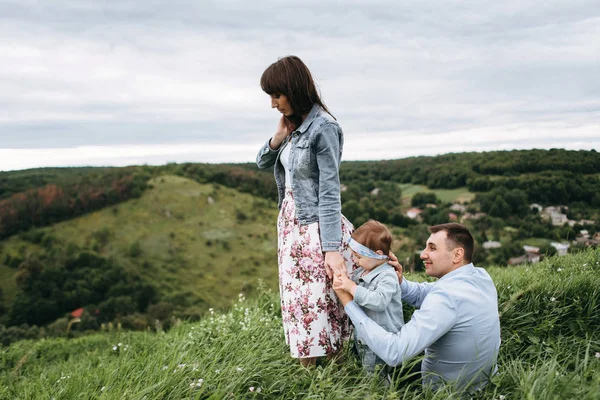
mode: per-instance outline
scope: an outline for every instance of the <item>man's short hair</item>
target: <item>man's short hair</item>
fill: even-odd
[[[391,249],[392,237],[391,233],[385,225],[375,220],[369,220],[353,232],[352,238],[361,244],[376,252],[376,251],[380,250],[384,255],[388,255]]]
[[[469,231],[464,225],[456,223],[447,223],[427,227],[432,234],[442,231],[445,231],[447,236],[447,241],[451,243],[451,249],[458,247],[464,248],[464,260],[468,262],[472,262],[474,250],[474,241],[473,237]]]

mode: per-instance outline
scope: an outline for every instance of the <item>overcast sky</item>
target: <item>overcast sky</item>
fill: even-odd
[[[597,0],[510,0],[499,2],[452,0],[426,1],[343,1],[340,6],[321,1],[284,2],[280,1],[104,0],[0,0],[0,171],[45,166],[160,164],[168,162],[253,162],[258,149],[274,132],[279,116],[258,84],[263,70],[280,56],[294,54],[303,59],[313,73],[326,104],[337,118],[345,132],[344,160],[390,159],[455,152],[543,148],[600,149],[600,9]]]

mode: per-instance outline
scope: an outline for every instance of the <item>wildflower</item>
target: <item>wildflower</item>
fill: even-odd
[[[61,375],[60,379],[59,379],[55,382],[58,383],[63,380],[68,379],[70,379],[71,376],[69,375],[65,375],[61,373]]]
[[[587,265],[587,263],[585,263],[584,262],[583,267],[586,267]]]
[[[556,300],[556,298],[555,297],[551,297],[550,301],[553,302],[557,301]]]
[[[167,364],[166,366],[165,364],[162,368],[163,371],[167,370],[168,368]]]
[[[252,392],[254,392],[255,388],[256,387],[251,386],[253,387],[249,387],[249,391]]]
[[[600,352],[596,352],[595,354],[595,358],[600,359]]]
[[[508,284],[507,289],[510,289],[511,287],[511,285],[509,285]]]
[[[241,372],[244,370],[240,367],[238,367],[237,366],[236,371]]]
[[[499,400],[505,400],[506,396],[504,395],[499,395]]]
[[[119,350],[117,349],[119,348],[115,345],[116,346],[113,346],[112,350],[115,351]]]
[[[119,342],[117,345],[119,347],[123,346],[121,345],[123,344]]]
[[[557,272],[561,272],[562,270],[563,269],[559,267],[557,270]]]
[[[100,389],[101,391],[102,393],[104,391],[106,387],[104,386]]]
[[[220,372],[220,370],[218,369],[214,371],[216,372],[215,373],[219,374]]]
[[[204,381],[204,379],[199,379],[196,381],[191,383],[190,386],[192,388],[200,388],[202,385]]]

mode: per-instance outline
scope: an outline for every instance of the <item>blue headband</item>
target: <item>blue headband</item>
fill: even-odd
[[[388,259],[388,255],[382,255],[378,254],[372,250],[365,246],[361,244],[352,238],[350,238],[348,243],[350,248],[357,253],[362,256],[368,257],[376,259],[383,260]]]

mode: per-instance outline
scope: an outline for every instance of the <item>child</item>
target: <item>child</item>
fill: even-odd
[[[352,274],[350,278],[343,273],[337,274],[334,283],[334,288],[343,290],[351,294],[356,302],[365,312],[374,321],[389,332],[398,333],[404,324],[400,285],[394,268],[387,263],[392,240],[389,230],[381,223],[373,220],[369,220],[354,231],[349,241],[355,263],[358,267]],[[355,334],[353,349],[366,371],[373,374],[378,364],[383,366],[381,373],[383,377],[387,373],[385,362],[369,349]]]

